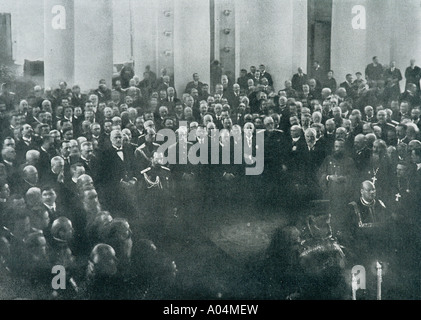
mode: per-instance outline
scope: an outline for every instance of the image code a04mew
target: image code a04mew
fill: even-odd
[[[256,315],[258,310],[258,305],[247,305],[243,304],[245,305],[209,305],[209,307],[205,310],[199,310],[209,315]]]

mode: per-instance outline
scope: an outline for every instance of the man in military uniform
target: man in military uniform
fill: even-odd
[[[377,123],[374,123],[373,126],[377,126],[381,128],[381,139],[385,141],[387,141],[388,133],[388,131],[396,131],[395,126],[387,121],[387,114],[386,110],[379,110],[377,113]]]
[[[151,235],[156,239],[164,235],[164,231],[163,228],[170,213],[169,208],[170,203],[163,199],[169,199],[172,189],[171,173],[169,168],[163,165],[163,154],[156,152],[154,152],[151,164],[140,172],[138,176],[139,186],[139,205],[142,209],[143,215],[145,219],[145,225],[150,226],[147,230],[152,232]]]
[[[137,167],[138,165],[137,171],[141,171],[150,166],[152,163],[154,153],[157,151],[160,145],[155,142],[156,135],[156,131],[151,128],[147,128],[146,131],[145,142],[136,149],[134,153],[136,159]]]

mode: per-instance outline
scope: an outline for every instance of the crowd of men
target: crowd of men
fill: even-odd
[[[405,252],[417,266],[420,222],[418,215],[421,196],[421,120],[420,69],[412,59],[404,74],[406,81],[401,91],[402,74],[393,62],[384,67],[375,56],[363,73],[349,74],[338,85],[331,70],[324,70],[316,61],[307,74],[301,68],[281,85],[278,81],[279,75],[272,76],[263,65],[242,70],[234,84],[225,74],[213,88],[200,80],[200,75],[195,72],[183,92],[177,92],[172,78],[165,70],[158,76],[147,67],[141,80],[128,65],[124,67],[120,76],[109,85],[103,78],[96,89],[84,91],[77,84],[70,87],[63,80],[57,88],[43,88],[37,85],[27,97],[16,97],[4,83],[0,97],[0,136],[1,140],[0,191],[1,257],[4,271],[13,278],[51,286],[51,266],[61,265],[66,268],[66,283],[74,289],[68,298],[84,296],[88,298],[139,297],[175,277],[176,266],[157,250],[154,241],[165,240],[168,235],[167,221],[183,210],[206,211],[206,206],[222,204],[228,210],[234,206],[269,206],[288,213],[291,226],[302,225],[306,218],[299,213],[316,200],[328,200],[332,237],[342,245],[352,263],[363,263],[360,257],[366,253]],[[173,129],[178,139],[163,153],[158,152],[165,141],[160,136],[160,129]],[[145,217],[139,229],[146,232],[144,239],[134,246],[131,238],[133,223],[138,216]],[[247,175],[245,169],[258,165],[258,154],[262,151],[264,167],[260,175]],[[201,162],[182,161],[192,149],[195,154],[206,153]],[[211,161],[211,146],[217,145],[220,161]],[[165,158],[171,150],[176,154],[177,163],[165,163]],[[240,161],[234,161],[236,145],[240,145]],[[229,161],[222,161],[223,150],[228,150]],[[170,293],[158,291],[155,295],[161,298]],[[121,282],[128,284],[122,293]]]

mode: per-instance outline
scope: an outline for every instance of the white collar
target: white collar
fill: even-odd
[[[56,208],[56,204],[55,203],[51,206],[46,204],[45,202],[44,204],[47,208],[51,210],[55,210]]]
[[[369,206],[370,207],[374,205],[375,203],[375,199],[370,203],[365,200],[361,197],[360,199],[362,204],[365,206]]]

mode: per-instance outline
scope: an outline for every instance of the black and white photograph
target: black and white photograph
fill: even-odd
[[[265,302],[356,300],[421,300],[421,0],[0,0],[0,300],[83,301],[119,300],[153,304],[152,317],[183,318],[265,314]]]

